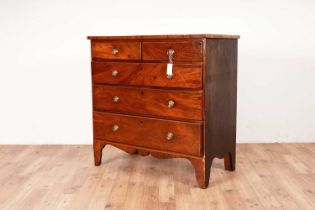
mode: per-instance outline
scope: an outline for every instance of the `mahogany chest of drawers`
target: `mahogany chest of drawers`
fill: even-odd
[[[200,34],[196,35],[161,35],[139,36],[91,36],[87,38],[91,40],[91,54],[93,109],[93,144],[95,165],[101,165],[102,150],[107,143],[131,154],[150,155],[159,158],[186,158],[194,165],[198,186],[205,189],[209,182],[211,163],[214,158],[224,158],[225,170],[235,170],[236,124],[237,63],[237,43],[239,36],[235,35],[221,35]]]

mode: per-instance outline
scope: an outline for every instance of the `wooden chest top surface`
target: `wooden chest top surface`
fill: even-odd
[[[238,39],[241,37],[238,35],[216,34],[174,34],[172,35],[139,35],[119,36],[88,36],[88,39],[93,40],[110,40],[129,39],[190,39],[209,38],[228,39]]]

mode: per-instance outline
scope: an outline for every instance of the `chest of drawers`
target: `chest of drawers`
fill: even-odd
[[[100,165],[103,147],[108,144],[114,146],[131,154],[150,155],[159,158],[187,158],[194,167],[198,185],[202,188],[207,188],[209,181],[211,165],[213,158],[223,158],[226,170],[235,170],[236,124],[237,62],[237,43],[239,36],[235,35],[222,35],[200,34],[198,35],[161,35],[139,36],[91,36],[87,38],[91,40],[93,113],[93,144],[95,165]]]

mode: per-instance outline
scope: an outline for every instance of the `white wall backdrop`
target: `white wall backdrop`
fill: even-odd
[[[70,144],[83,143],[90,144],[92,140],[90,70],[90,53],[87,35],[171,34],[190,33],[215,33],[240,34],[239,47],[238,109],[237,142],[311,142],[315,139],[315,2],[311,0],[224,0],[220,1],[202,0],[161,0],[157,1],[141,0],[126,1],[112,0],[103,1],[61,0],[0,0],[0,144]]]

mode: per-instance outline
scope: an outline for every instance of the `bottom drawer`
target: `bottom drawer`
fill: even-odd
[[[201,123],[196,122],[196,123],[185,122],[169,120],[165,120],[143,117],[139,117],[117,114],[102,112],[93,112],[93,120],[94,138],[107,140],[109,141],[123,143],[131,145],[146,147],[166,151],[176,152],[198,156],[201,156],[201,130],[202,128]]]

